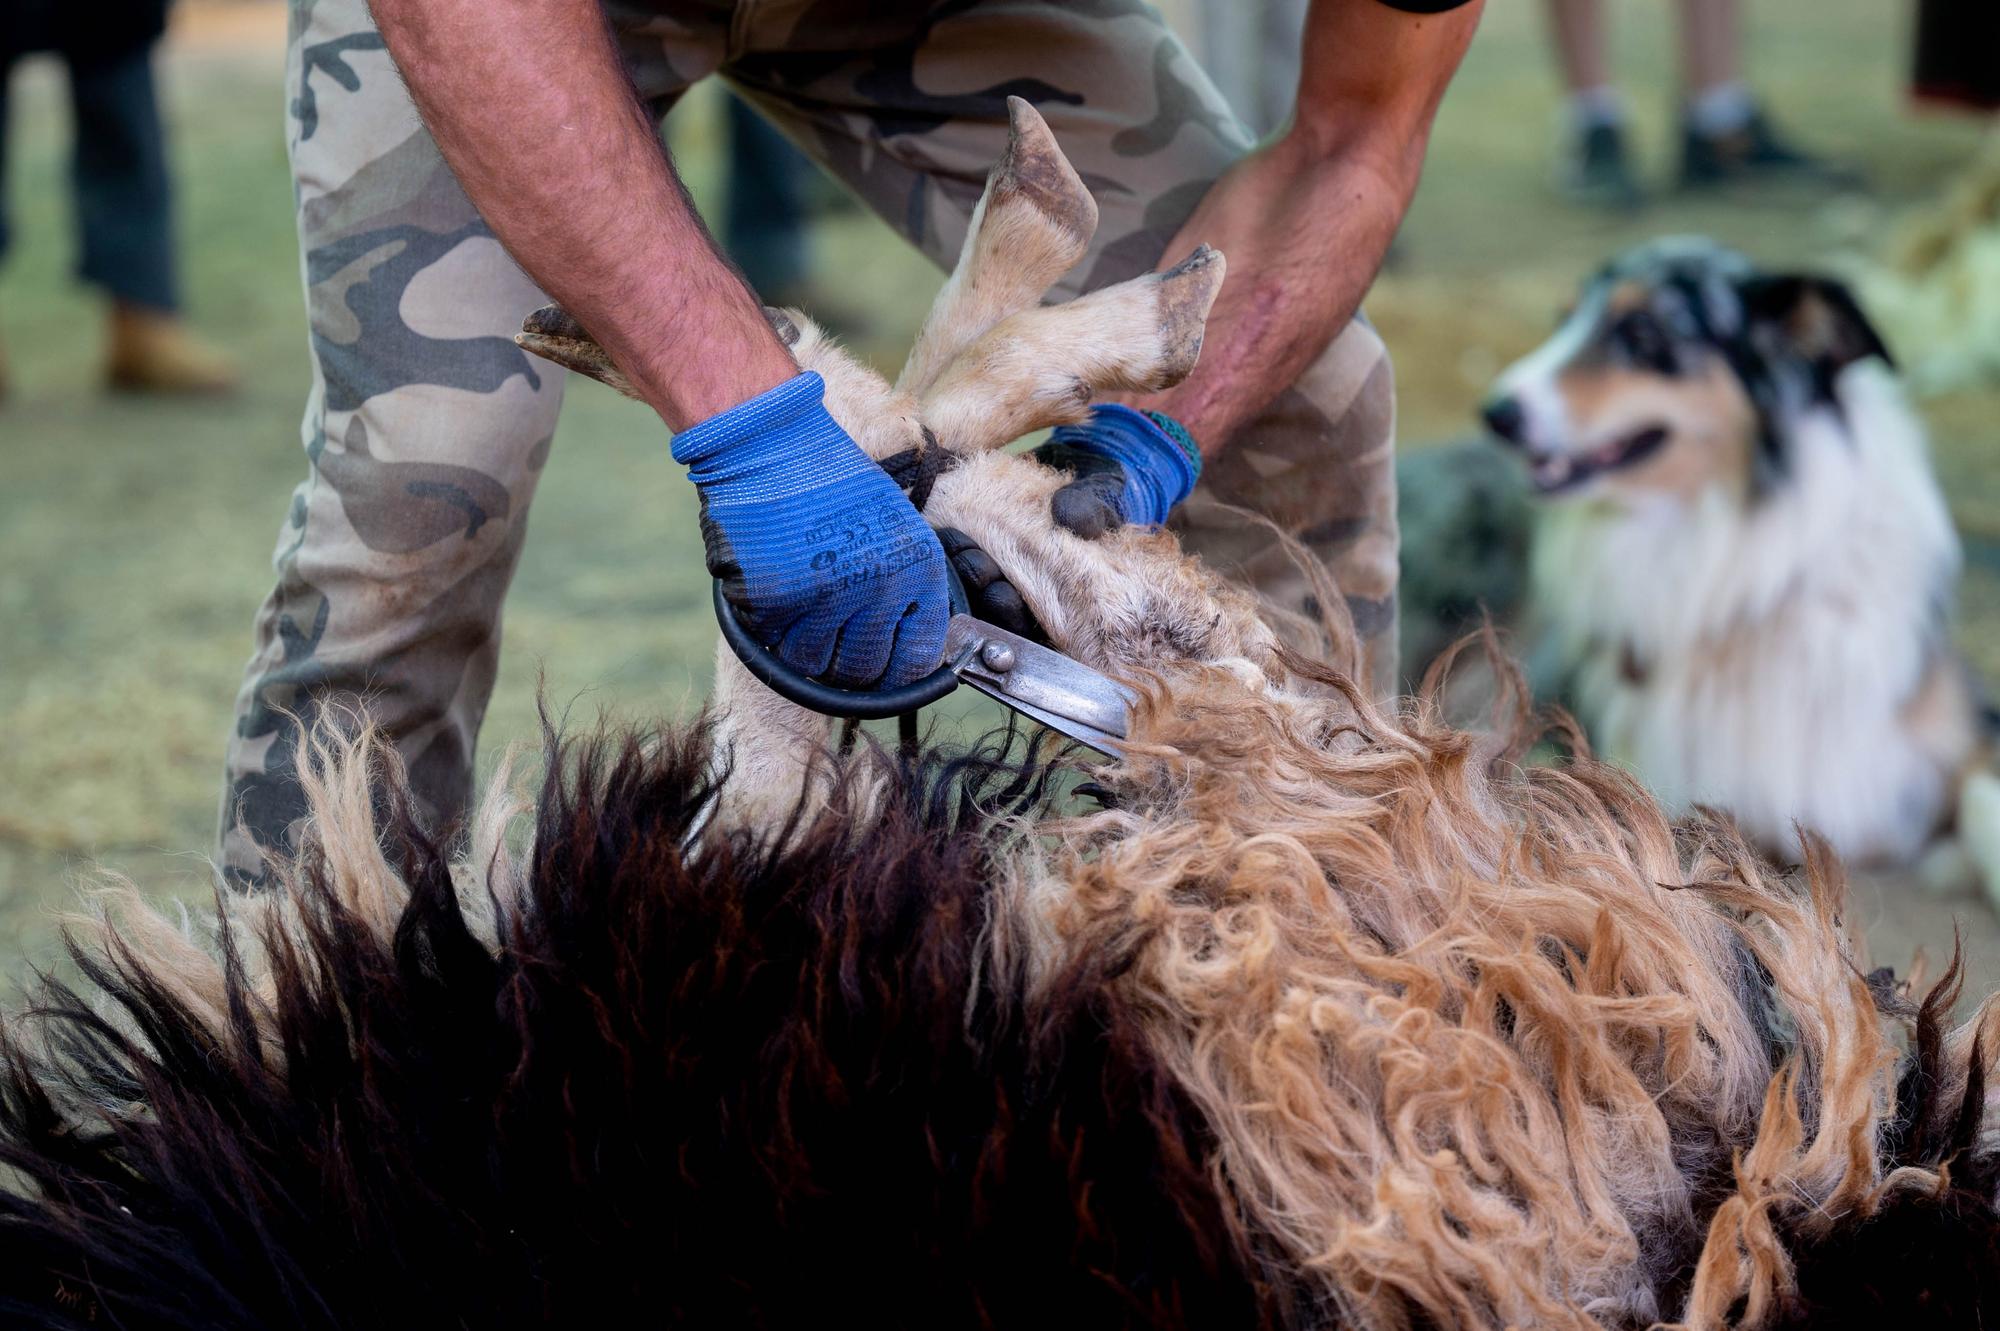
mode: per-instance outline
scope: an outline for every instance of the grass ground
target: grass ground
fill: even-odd
[[[68,281],[60,72],[31,64],[17,76],[10,191],[21,244],[0,285],[0,324],[18,384],[0,426],[0,973],[18,979],[25,958],[45,956],[77,866],[102,862],[161,892],[205,895],[221,747],[279,519],[303,467],[297,432],[308,375],[281,124],[279,6],[187,1],[165,63],[194,317],[245,363],[247,390],[231,402],[167,405],[110,399],[97,392],[98,307]],[[1877,241],[1900,211],[1927,198],[1975,149],[1975,125],[1909,116],[1900,101],[1904,14],[1875,0],[1756,6],[1756,78],[1804,138],[1867,169],[1872,197],[1832,202],[1796,195],[1661,202],[1637,218],[1605,219],[1562,208],[1545,188],[1555,102],[1534,6],[1502,0],[1491,12],[1440,117],[1426,181],[1404,234],[1401,261],[1369,303],[1397,358],[1406,446],[1462,435],[1491,373],[1540,337],[1573,282],[1613,249],[1657,231],[1707,231],[1772,261],[1798,261]],[[508,612],[506,649],[482,760],[535,735],[535,691],[580,711],[639,715],[685,708],[706,691],[711,634],[689,491],[673,473],[656,421],[588,384],[572,392]],[[1930,404],[1940,464],[1975,557],[1964,598],[1965,646],[1988,678],[2000,678],[2000,477],[1991,466],[2000,394],[1965,394]],[[872,219],[849,211],[829,218],[817,240],[828,299],[874,320],[863,350],[894,364],[937,279]],[[1948,949],[1954,920],[1964,922],[1982,976],[2000,978],[2000,932],[1982,904],[1884,879],[1862,896],[1880,960],[1902,964],[1915,944]],[[1670,91],[1668,6],[1619,5],[1619,46],[1652,171],[1665,173]],[[697,195],[713,196],[717,170],[708,110],[692,103],[674,134]]]

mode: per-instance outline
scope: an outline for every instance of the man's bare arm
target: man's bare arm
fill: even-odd
[[[1304,32],[1301,86],[1294,121],[1281,136],[1228,171],[1209,192],[1169,248],[1164,260],[1178,260],[1203,241],[1224,252],[1230,272],[1212,313],[1200,363],[1183,385],[1139,404],[1165,411],[1182,421],[1211,456],[1316,358],[1353,317],[1416,190],[1434,113],[1477,25],[1483,0],[1440,15],[1409,14],[1373,0],[1312,0]]]
[[[597,0],[372,0],[376,21],[422,116],[464,189],[511,255],[547,293],[593,333],[642,395],[677,432],[796,376],[798,367],[763,317],[759,303],[718,253],[681,187],[654,127],[630,88]]]

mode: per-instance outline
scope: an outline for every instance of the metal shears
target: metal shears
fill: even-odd
[[[1127,687],[1055,650],[971,616],[963,582],[948,566],[952,614],[947,629],[943,662],[933,673],[900,688],[880,690],[845,690],[811,679],[788,666],[741,625],[717,580],[713,592],[714,609],[724,639],[754,677],[790,702],[826,715],[861,720],[901,717],[938,701],[965,684],[1038,723],[1102,753],[1115,757],[1129,732],[1129,712],[1135,696]]]

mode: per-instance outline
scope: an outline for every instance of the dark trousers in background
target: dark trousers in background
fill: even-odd
[[[808,159],[762,116],[733,93],[726,98],[727,180],[722,240],[724,250],[741,269],[753,290],[766,300],[782,304],[797,300],[808,273],[807,236],[809,175],[814,169]]]
[[[162,124],[149,46],[141,45],[109,57],[65,55],[73,114],[72,198],[79,239],[79,276],[120,301],[163,311],[177,310],[180,301],[174,271],[170,189]],[[17,56],[0,50],[0,259],[4,259],[10,240],[5,201],[8,119],[8,87]]]
[[[1915,48],[1916,62],[1912,91],[1919,99],[1979,110],[2000,110],[2000,8],[1991,0],[1920,0]]]

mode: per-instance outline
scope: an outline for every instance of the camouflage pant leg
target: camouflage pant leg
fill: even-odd
[[[1398,662],[1398,565],[1393,373],[1386,349],[1372,327],[1358,317],[1298,379],[1233,438],[1224,452],[1207,466],[1202,482],[1172,524],[1184,543],[1221,571],[1248,583],[1279,603],[1318,619],[1320,612],[1308,579],[1289,554],[1231,506],[1261,514],[1294,536],[1331,569],[1361,642],[1366,683],[1382,699],[1402,691]]]
[[[857,0],[764,0],[725,73],[759,106],[941,266],[954,261],[985,175],[1006,142],[1005,96],[1018,93],[1036,105],[1099,202],[1100,226],[1088,257],[1065,284],[1070,295],[1149,270],[1216,178],[1251,147],[1251,137],[1153,9],[1137,0],[974,0],[973,4],[862,4]],[[1263,530],[1228,517],[1211,500],[1227,501],[1264,515],[1305,543],[1331,568],[1363,637],[1367,680],[1381,696],[1396,692],[1396,527],[1393,452],[1393,380],[1381,341],[1358,319],[1291,385],[1229,441],[1180,521],[1185,544],[1283,603],[1311,612],[1306,583]]]
[[[469,800],[474,740],[495,676],[501,604],[521,547],[530,497],[549,448],[562,389],[561,375],[516,349],[509,336],[542,298],[498,246],[454,181],[417,117],[361,0],[294,0],[287,65],[288,119],[314,374],[302,429],[309,469],[281,525],[274,560],[278,582],[256,618],[255,641],[227,750],[221,855],[231,881],[248,886],[262,879],[261,848],[281,847],[304,805],[294,769],[297,729],[329,705],[364,705],[397,744],[428,814],[441,823],[459,815]]]

